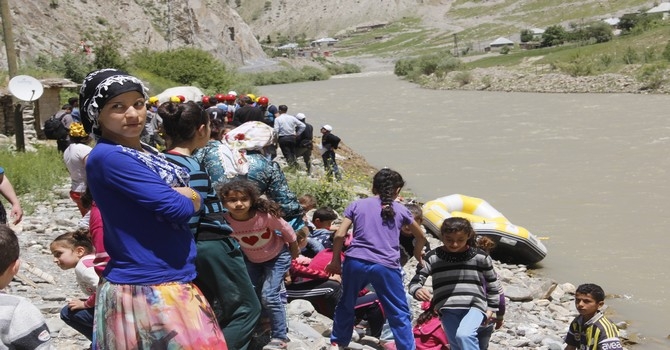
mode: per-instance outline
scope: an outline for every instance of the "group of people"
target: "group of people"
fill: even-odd
[[[258,334],[270,333],[270,340],[262,349],[287,349],[289,340],[284,291],[290,299],[304,298],[313,304],[316,310],[333,319],[331,349],[344,349],[350,344],[358,319],[367,321],[369,333],[382,339],[387,349],[486,349],[489,340],[480,329],[502,326],[502,289],[491,260],[467,219],[447,218],[441,226],[442,245],[431,250],[421,226],[421,206],[397,201],[405,182],[400,173],[384,167],[372,179],[372,196],[351,202],[341,215],[326,207],[319,207],[309,194],[298,198],[289,188],[281,167],[268,156],[277,134],[282,152],[296,142],[282,139],[276,129],[294,128],[296,136],[306,125],[291,115],[287,124],[276,123],[287,115],[285,106],[279,106],[272,128],[263,120],[244,120],[231,130],[225,120],[212,115],[210,108],[193,101],[177,100],[156,105],[155,113],[162,119],[166,150],[162,153],[142,141],[150,99],[142,81],[117,69],[100,69],[87,75],[79,94],[80,121],[70,126],[70,144],[63,156],[73,179],[72,198],[85,218],[83,228],[57,237],[50,246],[56,264],[63,269],[75,269],[78,283],[89,297],[86,301],[73,300],[63,307],[61,318],[92,341],[92,349],[248,349]],[[566,349],[602,349],[618,345],[617,330],[599,311],[605,297],[599,286],[579,286],[575,303],[580,314],[570,327]],[[1,342],[14,348],[49,349],[48,328],[36,320],[38,312],[22,298],[0,294],[0,309],[8,305],[12,314],[0,314],[0,320],[10,316],[9,331],[0,329]],[[19,268],[17,236],[6,226],[0,226],[0,289],[6,286]],[[340,144],[327,124],[322,127],[333,177],[339,178],[333,150]],[[425,302],[426,311],[413,327],[408,297]],[[419,266],[407,289],[404,285],[402,267],[413,256]],[[98,143],[91,150],[80,146],[95,134]],[[433,320],[441,325],[425,332],[427,321]],[[432,289],[423,287],[427,277],[433,277]],[[11,210],[15,218],[21,215],[20,210]],[[15,330],[29,323],[30,328]]]

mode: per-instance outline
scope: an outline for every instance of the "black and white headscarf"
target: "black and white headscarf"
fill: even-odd
[[[147,90],[141,80],[117,69],[107,68],[89,73],[82,83],[79,96],[80,116],[85,129],[88,133],[92,132],[100,137],[100,133],[98,121],[99,113],[107,102],[112,98],[124,93],[132,91],[139,91],[145,98],[148,98]]]

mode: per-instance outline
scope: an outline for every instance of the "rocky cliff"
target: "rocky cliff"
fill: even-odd
[[[25,62],[41,53],[58,55],[81,50],[81,43],[90,42],[95,50],[95,37],[110,30],[124,35],[121,41],[122,54],[144,47],[154,50],[192,46],[207,50],[230,65],[240,65],[267,58],[251,30],[244,22],[237,12],[229,7],[226,1],[195,0],[15,0],[10,2],[12,22],[17,51],[20,61]],[[0,67],[6,69],[6,53],[4,49],[0,52]],[[234,28],[234,41],[230,36],[230,27]]]

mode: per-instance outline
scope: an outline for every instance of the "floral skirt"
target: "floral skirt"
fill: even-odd
[[[138,285],[120,285],[105,281],[99,285],[96,300],[93,345],[93,349],[107,350],[136,349],[164,349],[168,350],[189,349],[208,349],[227,350],[226,342],[210,306],[198,288],[191,283],[170,283],[150,286]]]

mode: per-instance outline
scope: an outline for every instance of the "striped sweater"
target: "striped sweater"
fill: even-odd
[[[49,330],[41,313],[28,299],[21,297],[0,293],[0,349],[25,349],[40,350],[55,349],[51,341]]]
[[[624,349],[619,338],[619,332],[617,326],[604,316],[602,312],[598,311],[592,318],[585,322],[581,316],[577,317],[571,322],[568,333],[565,339],[566,344],[573,346],[577,349],[594,350],[609,350]]]
[[[232,229],[223,216],[226,211],[213,188],[211,179],[204,166],[198,162],[195,158],[183,155],[177,153],[167,152],[165,157],[168,161],[186,168],[190,175],[189,186],[198,192],[204,200],[204,204],[200,212],[192,217],[189,221],[189,227],[191,231],[199,241],[204,240],[215,240],[220,239],[224,236],[230,235]]]
[[[414,296],[417,290],[421,288],[428,277],[432,275],[433,295],[433,304],[436,310],[449,309],[465,309],[476,308],[485,313],[488,310],[498,311],[501,288],[491,259],[483,250],[471,248],[461,253],[449,253],[441,247],[432,250],[426,255],[423,268],[418,268],[417,272],[410,282],[409,293]]]

